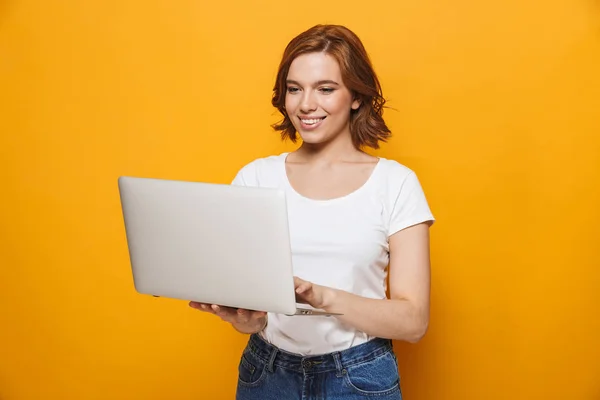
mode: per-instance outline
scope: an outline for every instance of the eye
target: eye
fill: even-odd
[[[321,87],[320,91],[325,94],[329,94],[333,93],[335,89],[326,87],[322,88]]]
[[[299,88],[295,87],[287,87],[287,92],[291,94],[297,93],[299,90]]]

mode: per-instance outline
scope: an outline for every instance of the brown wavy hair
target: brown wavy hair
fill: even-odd
[[[385,142],[390,138],[391,132],[384,121],[382,115],[384,106],[386,101],[383,97],[380,83],[374,70],[369,57],[359,37],[346,27],[339,25],[316,25],[300,34],[291,40],[285,49],[278,71],[273,91],[272,104],[284,117],[282,121],[271,126],[277,131],[281,131],[282,140],[288,139],[295,143],[297,139],[297,132],[285,109],[286,81],[290,66],[295,58],[306,53],[323,52],[333,57],[339,64],[344,85],[350,90],[354,99],[358,99],[360,103],[359,109],[351,111],[350,124],[350,132],[354,146],[359,149],[365,146],[378,150],[380,141]]]

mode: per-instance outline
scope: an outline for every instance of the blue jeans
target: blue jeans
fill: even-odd
[[[397,362],[390,340],[376,339],[343,351],[314,356],[303,356],[286,352],[266,342],[259,335],[253,334],[250,338],[240,360],[236,400],[353,400],[373,398],[381,400],[402,400]]]

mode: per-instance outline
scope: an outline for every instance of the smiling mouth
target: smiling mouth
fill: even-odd
[[[307,119],[303,118],[299,118],[302,123],[306,125],[314,125],[324,120],[327,117],[323,117],[319,118],[313,118]]]

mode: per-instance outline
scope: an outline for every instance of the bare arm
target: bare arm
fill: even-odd
[[[426,333],[429,321],[430,281],[429,224],[422,223],[402,230],[390,236],[390,268],[389,272],[390,288],[390,299],[370,299],[339,290],[313,284],[296,278],[296,290],[299,297],[314,307],[344,315],[336,317],[342,321],[372,336],[401,340],[414,343],[420,340]]]

